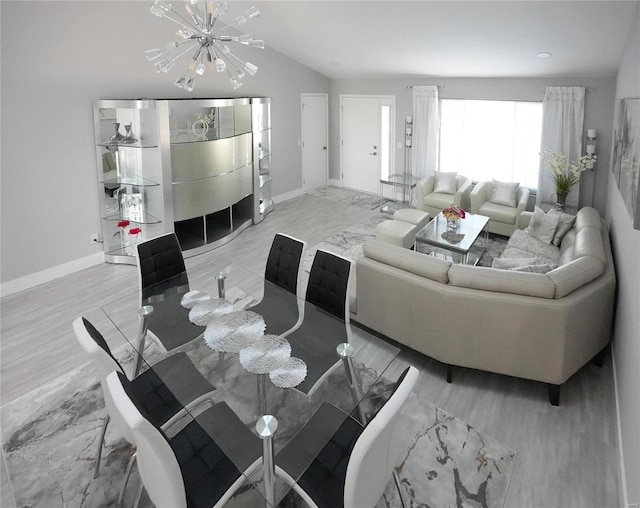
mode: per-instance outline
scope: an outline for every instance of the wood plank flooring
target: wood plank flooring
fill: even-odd
[[[403,347],[402,360],[422,370],[417,391],[424,398],[517,451],[517,458],[506,501],[505,507],[612,508],[620,506],[615,410],[611,361],[608,355],[603,368],[589,364],[570,379],[562,389],[560,408],[548,404],[546,386],[542,384],[468,369],[454,369],[453,384],[446,383],[444,365]],[[101,313],[98,306],[136,289],[137,269],[131,266],[103,264],[0,300],[2,318],[0,333],[1,402],[2,406],[87,361],[72,333],[71,323],[79,315],[88,315],[100,328]],[[234,261],[258,273],[262,273],[274,233],[283,232],[307,241],[310,247],[350,225],[363,221],[378,212],[309,195],[305,195],[280,204],[261,224],[249,228],[228,244],[208,253],[187,260],[187,266],[205,265],[220,256],[233,257]],[[121,344],[122,338],[107,337],[112,347]],[[3,487],[2,506],[8,505]]]

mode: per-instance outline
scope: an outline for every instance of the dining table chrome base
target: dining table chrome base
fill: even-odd
[[[336,350],[343,363],[353,399],[356,406],[355,408],[359,419],[363,426],[367,425],[366,417],[360,403],[362,396],[360,387],[355,370],[352,359],[354,352],[353,346],[347,343],[341,343],[336,348]]]
[[[260,418],[256,424],[256,431],[258,435],[263,441],[263,477],[265,504],[266,508],[275,508],[275,492],[276,478],[274,457],[273,438],[278,426],[278,421],[273,415],[265,415]]]

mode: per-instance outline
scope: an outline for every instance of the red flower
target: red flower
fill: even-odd
[[[121,220],[123,221],[119,221],[117,225],[119,228],[123,228],[123,229],[129,226],[130,225],[130,221],[126,220]]]
[[[131,235],[136,235],[142,232],[141,228],[137,227],[129,230],[128,234]]]

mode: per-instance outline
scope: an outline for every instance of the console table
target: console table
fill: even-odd
[[[418,179],[412,175],[398,174],[392,174],[385,178],[380,178],[380,210],[384,212],[390,212],[395,210],[397,201],[395,198],[396,189],[401,189],[403,194],[403,198],[401,202],[401,208],[410,208],[411,205],[413,189],[417,186]],[[387,205],[384,204],[384,186],[390,186],[393,190],[393,196],[394,210],[389,209],[391,202]],[[406,196],[407,190],[409,194],[407,201]]]

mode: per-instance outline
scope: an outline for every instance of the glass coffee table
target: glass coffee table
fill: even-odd
[[[416,234],[415,243],[415,250],[419,252],[421,245],[426,245],[450,252],[459,257],[461,264],[477,264],[484,251],[484,247],[475,244],[477,240],[484,231],[485,242],[488,238],[488,217],[477,214],[466,213],[466,218],[459,221],[457,233],[447,233],[446,220],[441,211],[434,219]],[[430,254],[436,255],[435,249]]]

